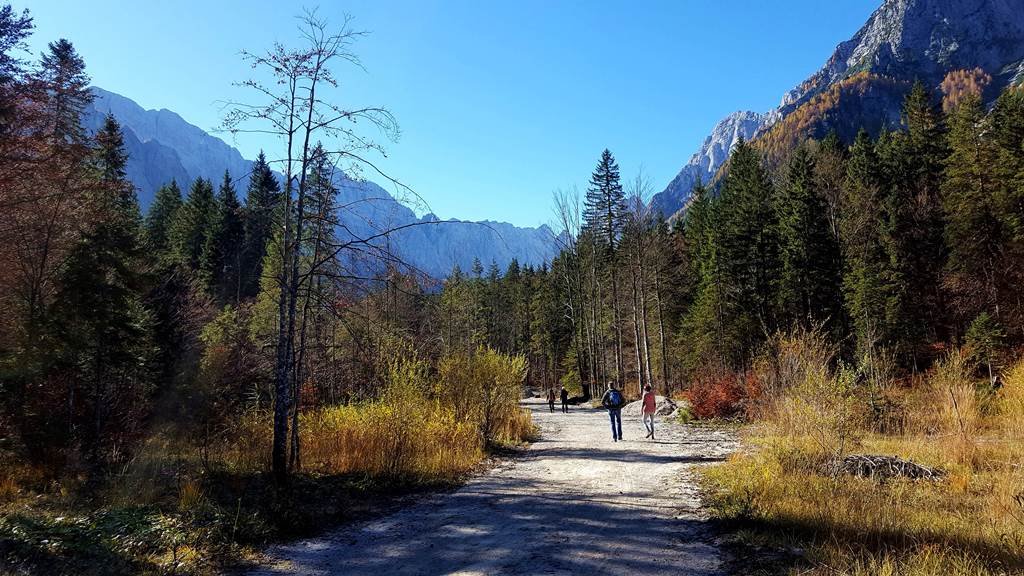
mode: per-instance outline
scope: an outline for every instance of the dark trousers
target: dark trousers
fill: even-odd
[[[622,436],[621,409],[609,409],[609,412],[613,436],[613,440],[621,440]]]
[[[554,407],[555,405],[554,400],[551,400],[547,403],[549,403],[549,408],[552,413],[554,411]]]
[[[563,400],[561,404],[561,408],[563,413],[568,413],[569,410],[567,401]]]

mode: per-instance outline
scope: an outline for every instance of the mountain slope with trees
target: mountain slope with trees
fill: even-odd
[[[803,138],[823,139],[829,132],[836,132],[842,141],[850,143],[861,128],[876,136],[881,129],[899,129],[901,103],[913,83],[917,80],[936,95],[949,74],[979,74],[989,79],[981,92],[982,102],[989,106],[1005,87],[1024,80],[1024,12],[1014,0],[885,0],[851,39],[840,43],[821,69],[784,95],[778,107],[762,115],[751,132],[742,135],[745,140],[764,140],[769,159],[773,161],[787,153]],[[706,156],[707,142],[667,188],[652,199],[652,206],[667,218],[685,206],[689,198],[687,194],[695,179],[693,161]],[[702,182],[706,184],[715,176],[736,141],[734,137],[725,154],[713,156],[703,169]],[[714,139],[719,130],[717,126],[709,139]],[[728,124],[734,115],[722,120]]]

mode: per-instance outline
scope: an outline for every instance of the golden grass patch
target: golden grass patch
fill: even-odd
[[[800,377],[778,387],[779,397],[745,433],[750,450],[706,471],[703,480],[707,501],[716,517],[738,527],[737,537],[752,543],[804,549],[803,561],[792,569],[794,574],[990,575],[1024,573],[1024,425],[1024,360],[1007,371],[1003,389],[992,391],[974,378],[963,357],[953,353],[927,377],[906,388],[897,403],[905,408],[895,433],[880,433],[868,418],[857,421],[856,430],[828,429],[827,423],[843,423],[849,397],[862,404],[870,395],[853,393],[838,385],[834,399],[822,399],[823,386],[813,384],[840,379],[842,367],[821,378],[820,363],[805,371],[787,369]],[[946,471],[941,481],[894,479],[883,481],[827,473],[826,460],[851,453],[894,455]]]

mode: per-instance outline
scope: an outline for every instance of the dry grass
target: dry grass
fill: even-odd
[[[1000,397],[1000,402],[999,406],[1001,413],[999,420],[1004,435],[1011,438],[1024,439],[1024,360],[1015,364],[1007,371],[1004,381],[1004,387],[999,391]]]
[[[489,443],[520,443],[530,438],[535,430],[528,413],[518,406],[526,366],[520,358],[504,356],[490,350],[481,350],[471,357],[450,357],[442,360],[439,377],[431,378],[427,364],[417,361],[396,362],[390,369],[389,382],[378,399],[345,406],[326,407],[301,414],[303,470],[320,474],[344,474],[361,473],[373,477],[410,480],[453,481],[480,464]],[[270,449],[269,414],[253,413],[242,419],[219,459],[228,463],[231,469],[244,471],[264,469]]]
[[[253,411],[230,419],[228,429],[216,435],[183,434],[170,428],[152,432],[123,469],[112,472],[107,483],[84,499],[73,498],[72,478],[57,483],[29,465],[6,466],[0,457],[0,573],[139,574],[217,574],[215,558],[237,558],[273,539],[299,536],[348,519],[364,518],[391,504],[396,496],[456,482],[481,462],[489,445],[523,442],[535,432],[528,413],[518,407],[526,362],[483,349],[470,356],[443,360],[441,371],[417,359],[393,362],[385,385],[376,397],[353,405],[320,407],[300,414],[303,470],[292,477],[290,491],[278,491],[268,471],[271,440],[271,414]]]
[[[709,503],[717,516],[743,529],[738,533],[745,542],[804,549],[806,555],[791,568],[794,574],[988,575],[1024,573],[1024,425],[1024,360],[1006,372],[1006,387],[994,394],[977,385],[966,359],[954,352],[925,379],[908,388],[891,404],[903,408],[900,433],[879,433],[868,418],[846,419],[851,407],[855,414],[877,396],[855,393],[842,385],[842,369],[821,372],[823,357],[811,362],[809,371],[794,370],[760,421],[746,432],[752,449],[707,472],[704,481]],[[903,480],[882,481],[824,474],[822,458],[844,451],[853,452],[896,455],[948,471],[944,480],[938,482]],[[814,381],[837,383],[833,399],[823,398],[828,387],[812,385]],[[852,431],[827,424],[854,422]]]

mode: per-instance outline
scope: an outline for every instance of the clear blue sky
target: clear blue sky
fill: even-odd
[[[346,12],[356,17],[355,27],[372,32],[356,47],[368,71],[343,69],[343,103],[354,105],[384,104],[398,117],[403,133],[381,164],[391,174],[412,186],[441,218],[502,220],[525,226],[551,221],[551,192],[576,185],[583,189],[603,147],[611,148],[628,178],[642,166],[657,192],[667,184],[722,116],[739,109],[765,111],[776,105],[784,92],[821,67],[837,43],[854,34],[881,0],[767,2],[754,0],[576,1],[530,0],[356,0],[321,2],[320,13],[337,21]],[[240,96],[231,83],[246,77],[248,70],[238,57],[239,49],[262,50],[274,41],[293,42],[300,2],[185,0],[170,2],[95,0],[12,0],[15,8],[29,7],[38,26],[31,42],[36,54],[51,40],[65,36],[77,46],[96,85],[128,96],[147,108],[169,108],[205,130],[219,124],[218,100]],[[266,141],[242,137],[234,143],[250,159]]]

